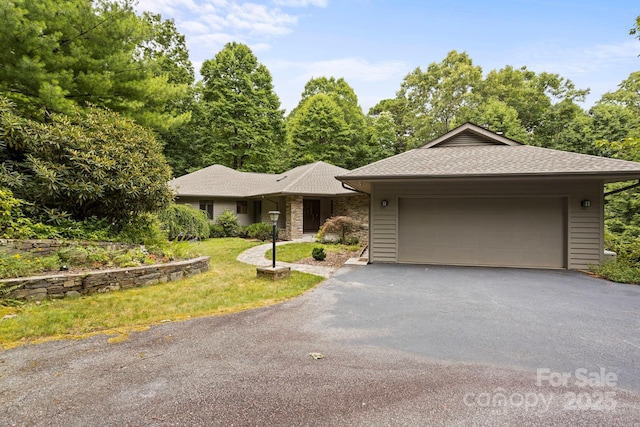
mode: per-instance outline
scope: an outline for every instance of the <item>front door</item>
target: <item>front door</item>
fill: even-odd
[[[320,227],[320,200],[303,200],[303,232],[317,232]]]

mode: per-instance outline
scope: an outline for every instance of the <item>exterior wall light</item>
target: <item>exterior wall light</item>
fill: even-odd
[[[581,203],[581,207],[586,208],[586,207],[590,207],[591,205],[591,201],[589,200],[582,200]]]
[[[382,200],[381,202],[381,206],[383,207],[387,207],[388,205],[388,200],[384,199],[386,200]]]

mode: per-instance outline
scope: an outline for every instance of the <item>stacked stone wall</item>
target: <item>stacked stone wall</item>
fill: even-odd
[[[359,239],[362,244],[367,245],[369,236],[369,195],[363,194],[346,197],[337,197],[334,202],[333,212],[335,216],[347,216],[354,220],[358,225],[358,229],[351,234],[354,235]]]
[[[144,266],[94,271],[83,273],[49,275],[0,280],[0,287],[7,288],[15,288],[10,295],[11,298],[31,300],[40,300],[48,298],[58,298],[78,296],[94,293],[108,292],[123,289],[168,282],[192,276],[209,270],[210,257],[200,257],[196,259]]]

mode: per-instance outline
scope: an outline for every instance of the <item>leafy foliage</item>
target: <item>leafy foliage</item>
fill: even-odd
[[[260,222],[262,223],[256,223],[249,225],[247,229],[247,233],[248,237],[259,240],[264,241],[271,239],[273,234],[273,226],[269,224]]]
[[[203,78],[202,98],[203,104],[203,117],[211,134],[211,139],[207,148],[209,163],[217,163],[239,170],[262,172],[269,172],[275,164],[284,139],[283,112],[280,108],[280,102],[273,90],[271,74],[265,66],[261,64],[246,45],[233,42],[227,44],[214,58],[204,62],[201,71]]]
[[[217,217],[215,223],[217,226],[221,228],[222,234],[221,236],[214,236],[217,237],[236,237],[239,226],[238,218],[236,214],[229,210],[225,210],[222,214]]]
[[[326,258],[326,253],[322,247],[314,247],[312,251],[312,256],[315,260],[322,261]]]
[[[346,168],[352,168],[366,164],[371,158],[366,146],[366,121],[355,92],[343,78],[322,77],[309,80],[306,85],[299,103],[288,116],[287,127],[291,156],[290,161],[292,167],[321,160]]]
[[[305,100],[288,123],[289,136],[291,141],[291,166],[298,166],[318,161],[324,161],[342,167],[346,167],[349,160],[353,155],[354,150],[350,144],[352,137],[349,127],[343,118],[340,108],[327,94],[316,94]]]
[[[340,242],[344,243],[346,242],[345,238],[348,234],[356,229],[358,225],[351,217],[345,216],[335,216],[327,219],[321,227],[319,234],[319,240],[323,240],[327,233],[335,233],[340,235]]]
[[[158,213],[158,217],[170,240],[176,240],[203,239],[209,237],[210,232],[209,227],[209,221],[206,213],[200,210],[184,204],[177,204],[173,203]]]
[[[40,121],[47,121],[46,111],[72,113],[74,107],[82,107],[91,104],[117,111],[135,119],[137,123],[159,129],[166,129],[188,120],[189,112],[180,112],[176,107],[188,92],[193,79],[193,70],[188,58],[184,37],[178,33],[172,21],[162,21],[159,15],[147,14],[138,17],[133,10],[134,0],[37,0],[0,1],[0,14],[3,24],[0,28],[0,64],[0,90],[17,104],[19,110]]]
[[[115,113],[95,108],[75,112],[71,115],[53,114],[49,116],[49,123],[38,123],[16,115],[8,101],[0,98],[0,157],[4,164],[0,172],[0,184],[11,188],[17,198],[29,201],[37,213],[46,213],[48,218],[57,218],[51,213],[66,212],[74,219],[81,220],[94,216],[119,221],[147,212],[153,212],[168,204],[172,195],[167,185],[171,172],[161,153],[161,148],[150,131],[139,126]]]

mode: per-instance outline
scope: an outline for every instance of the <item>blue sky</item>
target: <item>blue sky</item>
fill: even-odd
[[[640,70],[640,41],[628,34],[640,12],[638,0],[508,0],[494,1],[338,0],[139,0],[138,10],[149,10],[175,20],[178,30],[186,36],[191,58],[197,71],[204,60],[213,58],[227,42],[235,41],[247,44],[272,73],[275,90],[286,110],[290,111],[298,102],[305,84],[311,77],[343,77],[354,89],[365,112],[382,99],[394,97],[404,77],[417,66],[425,69],[431,62],[441,62],[450,50],[466,51],[484,73],[510,65],[516,67],[525,66],[537,72],[553,72],[572,80],[578,88],[591,88],[591,93],[583,107],[589,107],[604,93],[613,89],[632,72]]]

